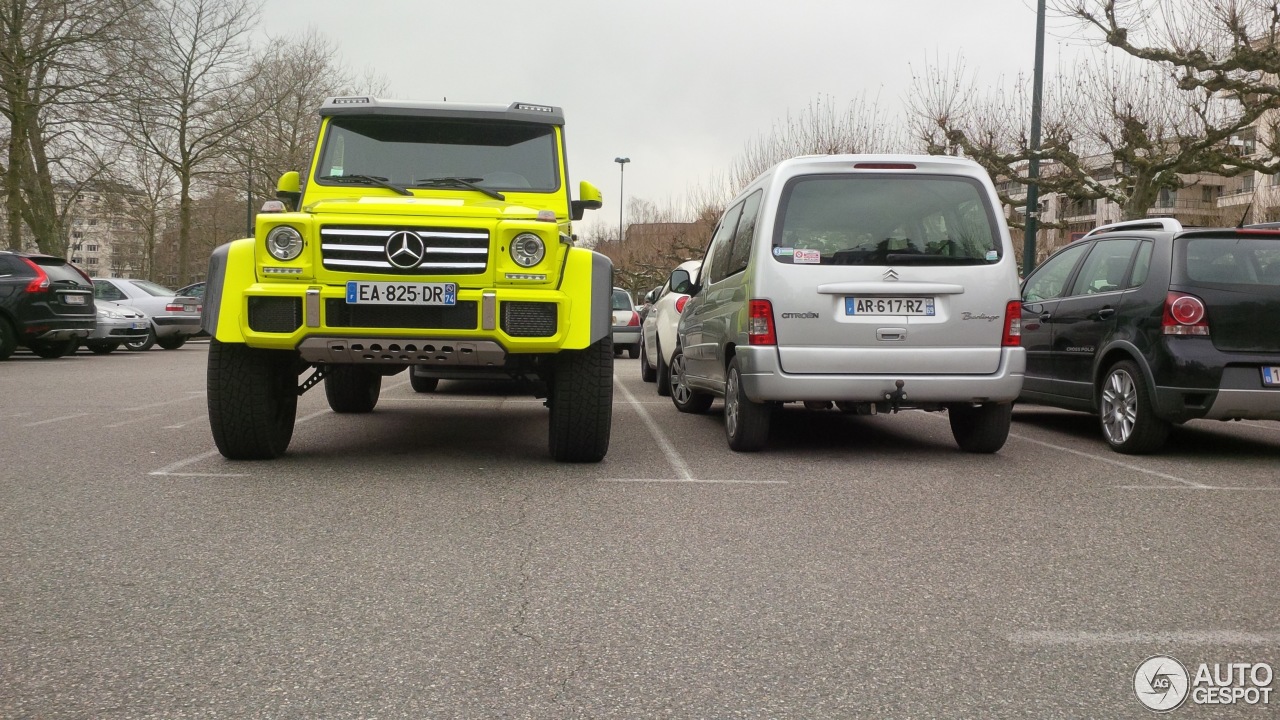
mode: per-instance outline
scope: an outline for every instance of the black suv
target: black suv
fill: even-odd
[[[1096,413],[1100,418],[1103,436],[1113,449],[1126,454],[1155,451],[1165,442],[1171,424],[1196,419],[1280,419],[1280,230],[1263,228],[1184,228],[1173,219],[1148,219],[1101,226],[1048,258],[1023,282],[1022,345],[1027,351],[1026,377],[1019,401]]]
[[[47,255],[0,251],[0,360],[7,359],[21,343],[41,357],[56,358],[74,351],[80,341],[95,330],[96,318],[92,281],[81,270],[60,258]]]

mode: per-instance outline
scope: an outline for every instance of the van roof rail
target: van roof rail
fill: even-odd
[[[1172,232],[1179,232],[1184,229],[1182,224],[1174,218],[1147,218],[1113,223],[1100,226],[1088,232],[1082,239],[1099,234],[1121,230],[1132,230],[1157,229]]]

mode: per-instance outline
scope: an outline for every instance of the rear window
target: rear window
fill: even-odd
[[[130,280],[132,284],[150,295],[160,297],[168,297],[176,295],[175,291],[168,288],[146,280]]]
[[[1002,249],[994,214],[982,185],[974,179],[950,176],[846,174],[802,177],[791,181],[784,191],[773,241],[773,255],[777,261],[792,264],[850,265],[963,265],[995,263],[1001,259]]]
[[[1223,237],[1219,238],[1192,238],[1187,241],[1181,258],[1187,278],[1193,282],[1220,285],[1261,285],[1280,286],[1280,239],[1259,238]]]
[[[613,310],[633,310],[634,306],[628,293],[624,290],[614,290],[612,305]]]
[[[41,257],[31,257],[30,260],[39,266],[49,276],[51,283],[70,283],[88,288],[92,287],[91,283],[70,264],[57,258]]]

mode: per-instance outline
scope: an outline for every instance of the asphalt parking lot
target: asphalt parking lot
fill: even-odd
[[[1280,422],[1194,423],[1177,429],[1163,454],[1132,458],[1106,450],[1092,417],[1019,405],[1010,442],[995,456],[957,452],[945,416],[911,412],[873,418],[787,408],[777,420],[769,452],[735,455],[725,446],[718,402],[706,416],[682,415],[639,379],[637,360],[617,360],[612,449],[599,465],[557,465],[546,457],[546,408],[500,384],[444,382],[435,394],[415,394],[404,374],[386,379],[378,409],[365,416],[333,414],[319,389],[302,397],[291,452],[273,462],[228,462],[215,452],[204,414],[204,342],[174,350],[41,360],[22,351],[0,366],[0,712],[3,718],[556,718],[1143,717],[1150,713],[1134,698],[1135,669],[1147,657],[1167,653],[1187,665],[1241,662],[1280,665]],[[1174,716],[1274,718],[1280,696],[1269,705],[1183,705]]]

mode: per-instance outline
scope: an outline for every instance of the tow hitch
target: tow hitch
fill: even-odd
[[[897,413],[907,398],[904,388],[905,384],[903,380],[897,380],[895,383],[896,390],[885,394],[885,399],[889,402],[891,413]]]

